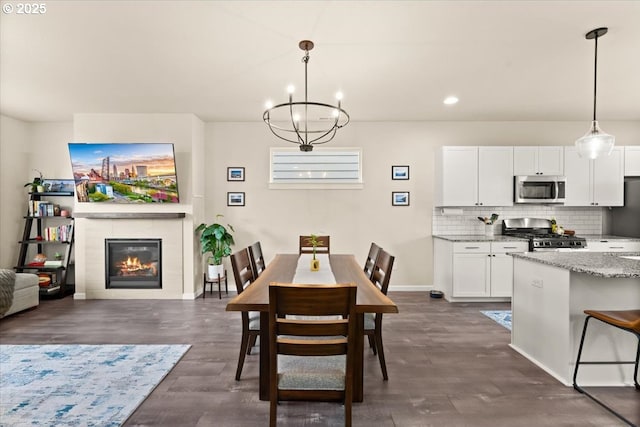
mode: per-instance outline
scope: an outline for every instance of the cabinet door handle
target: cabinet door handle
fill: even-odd
[[[472,247],[467,247],[469,246],[465,247],[465,249],[478,249],[480,248],[476,246]]]
[[[613,249],[624,249],[624,246],[611,246],[608,248]]]
[[[504,249],[517,249],[517,247],[513,246],[505,246]]]

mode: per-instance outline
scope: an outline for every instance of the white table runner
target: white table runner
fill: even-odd
[[[320,269],[317,271],[310,271],[311,260],[313,259],[313,254],[301,254],[299,257],[298,263],[295,274],[294,273],[293,283],[306,284],[335,284],[336,281],[331,268],[328,254],[316,254],[316,258],[320,263]]]

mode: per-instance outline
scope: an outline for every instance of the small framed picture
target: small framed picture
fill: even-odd
[[[392,192],[392,206],[409,206],[410,202],[410,193],[408,192]]]
[[[409,180],[409,166],[407,165],[405,166],[392,166],[392,180]]]
[[[245,192],[228,192],[227,195],[227,206],[245,206]]]
[[[45,192],[56,192],[73,193],[75,188],[75,184],[73,179],[44,179],[41,184],[43,187]]]
[[[228,167],[227,170],[227,181],[245,181],[245,168],[243,167]]]

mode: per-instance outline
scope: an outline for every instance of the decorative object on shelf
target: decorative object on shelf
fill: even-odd
[[[320,261],[316,257],[316,250],[319,245],[324,245],[324,242],[318,239],[318,235],[311,234],[307,240],[307,244],[313,248],[312,251],[313,251],[312,258],[310,265],[310,271],[319,271],[320,267]]]
[[[409,206],[410,202],[410,193],[408,192],[392,192],[392,206]]]
[[[30,187],[29,191],[32,193],[37,193],[42,192],[44,191],[43,182],[44,180],[42,172],[36,169],[32,169],[39,174],[36,178],[35,176],[32,181],[25,184],[24,187]]]
[[[245,192],[228,192],[227,195],[227,206],[245,206]]]
[[[232,252],[231,246],[235,244],[233,236],[229,232],[226,227],[217,222],[209,225],[202,223],[195,229],[196,233],[200,233],[200,241],[202,254],[210,253],[211,255],[208,259],[208,274],[209,278],[219,277],[224,277],[224,268],[222,264],[223,258],[228,257]],[[216,217],[216,221],[224,217],[219,213]],[[228,229],[235,232],[232,226],[227,224]]]
[[[299,41],[299,48],[305,52],[303,59],[305,70],[305,86],[304,101],[293,101],[294,86],[290,85],[287,89],[289,94],[288,102],[275,105],[269,101],[263,114],[263,120],[269,127],[272,133],[279,138],[299,145],[300,150],[305,152],[312,151],[314,145],[327,143],[333,139],[338,129],[348,125],[350,118],[348,114],[341,106],[342,93],[336,93],[337,106],[318,102],[312,102],[308,100],[307,76],[307,67],[309,60],[309,51],[313,49],[314,43],[308,40]]]
[[[227,181],[245,181],[245,168],[243,167],[228,167],[227,170]]]
[[[615,137],[604,132],[600,128],[596,116],[597,74],[597,60],[598,38],[606,34],[608,30],[606,26],[589,31],[585,36],[586,40],[595,39],[594,72],[593,119],[591,123],[591,127],[589,131],[575,142],[576,147],[580,156],[591,159],[595,159],[603,155],[608,155],[611,153],[615,143]]]
[[[75,188],[74,179],[42,179],[42,181],[45,192],[62,193],[73,193]]]
[[[392,180],[409,180],[409,166],[392,166]]]

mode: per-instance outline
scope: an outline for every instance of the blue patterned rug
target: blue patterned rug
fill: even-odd
[[[510,330],[512,329],[512,314],[511,310],[496,310],[492,311],[481,311],[481,313],[490,318],[499,324],[506,328]]]
[[[133,412],[169,372],[189,349],[190,345],[0,345],[0,364],[2,372],[0,379],[0,426],[92,426],[109,427],[122,425]]]

